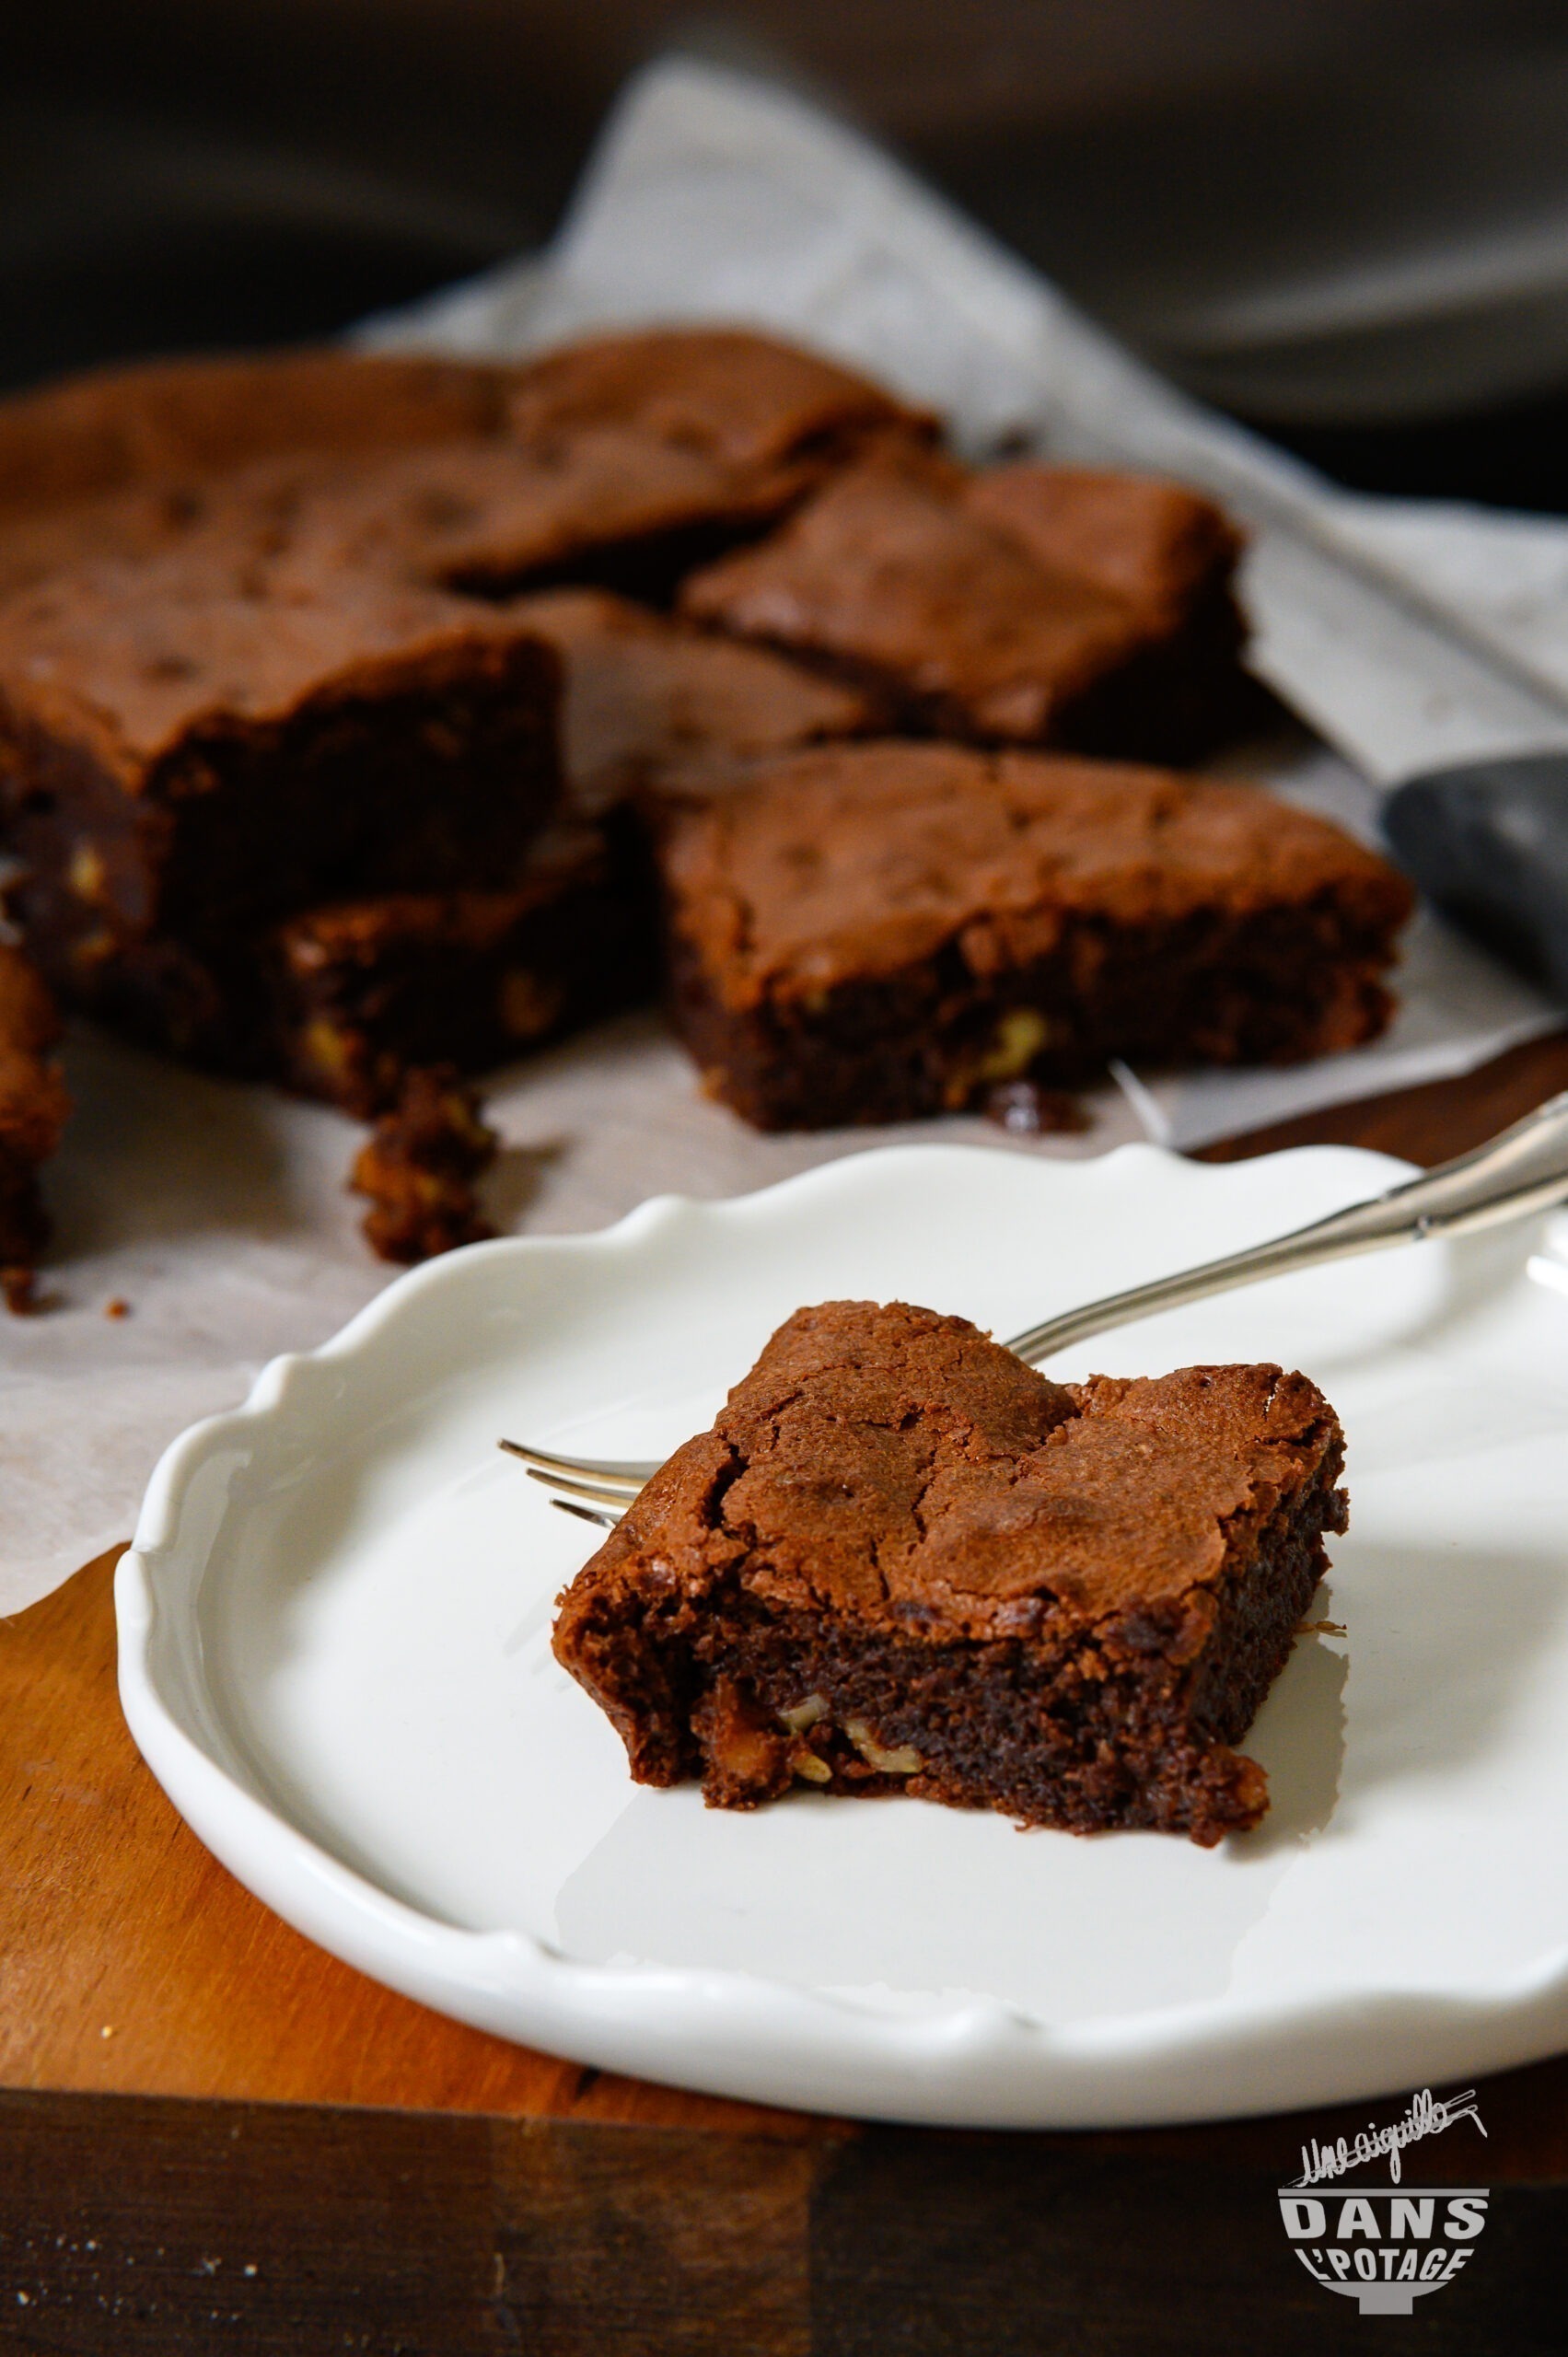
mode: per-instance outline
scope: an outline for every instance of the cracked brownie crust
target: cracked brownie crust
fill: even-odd
[[[1326,1562],[1321,1534],[1345,1527],[1342,1433],[1331,1407],[1307,1377],[1269,1365],[1193,1367],[1158,1378],[1053,1385],[964,1320],[906,1306],[838,1302],[799,1311],[780,1329],[714,1422],[670,1458],[562,1598],[553,1648],[623,1736],[634,1779],[660,1786],[700,1776],[710,1805],[750,1807],[800,1782],[834,1793],[902,1792],[1074,1831],[1138,1827],[1185,1833],[1202,1845],[1257,1824],[1268,1806],[1264,1771],[1235,1750],[1278,1672]]]

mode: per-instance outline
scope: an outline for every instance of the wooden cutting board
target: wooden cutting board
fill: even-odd
[[[0,1623],[0,2351],[337,2351],[721,2352],[729,2357],[1126,2352],[1333,2350],[1364,2328],[1294,2263],[1272,2198],[1309,2136],[1324,2143],[1399,2106],[1118,2135],[978,2134],[875,2127],[725,2102],[587,2071],[451,2023],[376,1985],[303,1940],[232,1881],[178,1818],[129,1742],[115,1693],[110,1555],[29,1611]],[[1562,2352],[1562,2248],[1568,2247],[1568,2062],[1558,2061],[1488,2081],[1477,2097],[1488,2134],[1449,2131],[1444,2164],[1497,2189],[1485,2236],[1464,2276],[1386,2335],[1421,2334],[1423,2351]],[[1469,1079],[1342,1109],[1214,1151],[1214,1159],[1327,1139],[1375,1146],[1430,1163],[1475,1143],[1568,1082],[1568,1035],[1531,1044]]]

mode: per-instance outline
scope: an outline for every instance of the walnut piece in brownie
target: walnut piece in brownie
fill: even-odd
[[[1188,1368],[1156,1379],[1050,1383],[964,1320],[906,1306],[836,1302],[796,1312],[773,1337],[709,1430],[676,1451],[560,1600],[554,1653],[617,1727],[637,1782],[664,1786],[700,1775],[710,1805],[747,1808],[801,1782],[830,1793],[901,1792],[1074,1831],[1138,1827],[1184,1833],[1203,1846],[1258,1824],[1268,1805],[1265,1773],[1236,1749],[1281,1667],[1326,1562],[1321,1534],[1345,1528],[1342,1434],[1331,1406],[1307,1377],[1263,1364]]]
[[[1382,980],[1413,896],[1398,871],[1332,825],[1248,786],[1127,766],[918,743],[879,741],[808,749],[738,767],[742,791],[686,798],[673,786],[656,805],[674,1019],[710,1091],[761,1129],[810,1128],[915,1118],[981,1103],[996,1084],[1028,1076],[1049,1086],[1080,1084],[1117,1056],[1145,1065],[1291,1062],[1359,1045],[1385,1028],[1392,1004]]]
[[[559,801],[557,657],[523,623],[438,593],[346,572],[280,586],[265,547],[215,528],[146,563],[86,567],[0,604],[0,816],[28,871],[15,900],[31,950],[62,996],[153,1042],[234,1070],[260,1069],[258,929],[338,892],[438,888],[510,873]]]
[[[1228,586],[1240,543],[1217,509],[1170,486],[1097,477],[1074,497],[1057,493],[1055,470],[1019,468],[972,476],[945,459],[905,447],[881,449],[833,479],[769,538],[696,573],[682,586],[681,607],[696,620],[822,661],[895,699],[903,722],[946,737],[1184,759],[1226,732],[1246,702],[1237,659],[1246,633]]]
[[[61,1024],[52,999],[30,963],[17,947],[0,941],[0,1295],[12,1312],[23,1313],[32,1306],[33,1270],[51,1229],[38,1190],[37,1170],[57,1147],[71,1109],[58,1066],[50,1053],[60,1039]]]
[[[466,1074],[489,1070],[654,993],[653,923],[616,848],[596,826],[574,825],[552,830],[531,852],[515,883],[495,888],[388,895],[338,902],[302,912],[278,928],[273,941],[273,1070],[292,1086],[366,1118],[395,1102],[410,1068],[447,1063]]]
[[[395,1103],[380,1118],[352,1167],[351,1185],[373,1203],[362,1224],[363,1233],[380,1259],[411,1265],[496,1233],[479,1210],[474,1183],[495,1158],[497,1137],[480,1118],[477,1095],[448,1069],[417,1069],[405,1074]]]

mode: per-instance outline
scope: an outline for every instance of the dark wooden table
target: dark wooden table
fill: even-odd
[[[242,1890],[184,1827],[134,1753],[117,1707],[109,1555],[39,1606],[0,1625],[0,2350],[156,2353],[368,2351],[746,2357],[1160,2357],[1160,2352],[1318,2351],[1369,2339],[1445,2356],[1562,2357],[1568,2337],[1568,2060],[1547,2061],[1482,2084],[1483,2145],[1468,2125],[1449,2131],[1454,2168],[1496,2190],[1472,2267],[1407,2320],[1365,2319],[1311,2283],[1285,2245],[1273,2196],[1309,2135],[1324,2142],[1400,2105],[1139,2133],[986,2134],[877,2127],[722,2102],[588,2071],[457,2026],[367,1980],[304,1941]],[[1568,1034],[1521,1049],[1471,1078],[1330,1111],[1214,1151],[1217,1159],[1318,1140],[1366,1144],[1430,1163],[1476,1142],[1568,1082]]]

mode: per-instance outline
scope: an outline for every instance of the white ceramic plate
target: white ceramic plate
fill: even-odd
[[[589,2063],[749,2098],[923,2121],[1068,2126],[1219,2116],[1399,2090],[1523,2061],[1568,2040],[1568,1274],[1539,1225],[1454,1248],[1431,1245],[1271,1283],[1109,1335],[1051,1371],[1153,1372],[1200,1360],[1280,1359],[1322,1383],[1351,1436],[1352,1533],[1335,1544],[1330,1610],[1348,1636],[1302,1640],[1247,1744],[1270,1771],[1274,1805],[1262,1829],[1208,1852],[1157,1834],[1069,1838],[904,1799],[856,1804],[802,1792],[756,1815],[705,1812],[697,1792],[634,1789],[611,1728],[550,1656],[551,1601],[594,1544],[494,1447],[502,1432],[609,1457],[661,1453],[704,1422],[780,1318],[806,1300],[905,1296],[1007,1332],[1056,1309],[1295,1225],[1394,1181],[1403,1167],[1365,1153],[1320,1148],[1213,1168],[1136,1145],[1093,1163],[935,1145],[868,1152],[731,1202],[655,1202],[600,1236],[500,1242],[447,1258],[398,1282],[323,1350],[269,1366],[244,1409],[194,1427],[159,1465],[117,1584],[123,1707],[148,1763],[195,1830],[250,1888],[332,1952],[444,2012]]]

